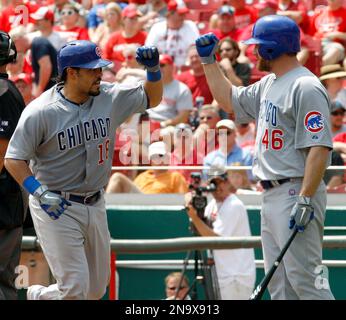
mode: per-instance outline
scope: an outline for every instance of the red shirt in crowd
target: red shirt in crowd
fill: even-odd
[[[27,26],[28,23],[34,23],[34,20],[30,16],[30,14],[36,12],[40,6],[34,2],[30,1],[23,1],[23,4],[15,7],[11,4],[3,10],[0,16],[0,30],[4,31],[8,33],[12,29],[20,25]]]
[[[333,142],[341,142],[346,143],[346,132],[343,132],[338,134],[333,138]]]
[[[147,35],[147,33],[143,31],[139,31],[136,35],[130,38],[125,38],[122,33],[121,31],[117,32],[114,32],[109,38],[105,46],[104,51],[104,55],[105,59],[108,59],[114,61],[112,62],[118,61],[123,62],[125,59],[122,52],[126,44],[130,44],[133,43],[137,44],[141,46],[144,45]]]
[[[222,40],[224,38],[229,37],[236,41],[239,41],[239,37],[241,33],[242,30],[238,29],[235,29],[227,33],[223,33],[221,30],[217,29],[213,29],[213,30],[209,31],[213,33],[219,38],[217,39]]]
[[[256,12],[249,7],[248,6],[244,6],[246,7],[240,9],[236,9],[234,14],[235,22],[237,29],[242,29],[251,24],[255,22],[257,18],[257,16]]]
[[[328,33],[333,32],[346,32],[346,8],[342,7],[338,9],[333,11],[326,8],[321,9],[321,11],[317,12],[312,19],[310,29],[310,34],[319,38],[324,38]],[[332,41],[343,42],[341,39],[334,39]]]
[[[299,25],[303,30],[304,32],[308,32],[309,28],[309,18],[307,13],[307,9],[304,3],[300,0],[297,2],[291,1],[288,7],[284,10],[281,11],[298,11],[302,13],[302,20]],[[278,9],[279,12],[281,10],[279,6]]]
[[[190,70],[187,70],[178,75],[177,76],[176,78],[188,86],[193,96],[193,100],[195,104],[195,101],[196,97],[201,96],[205,97],[204,98],[204,104],[208,104],[212,103],[213,99],[212,95],[208,86],[205,74],[204,74],[200,76],[194,76],[191,72]]]
[[[58,25],[54,27],[54,30],[60,34],[62,38],[67,40],[67,42],[73,41],[76,40],[89,40],[88,30],[85,28],[81,28],[83,27],[76,26],[67,30]]]

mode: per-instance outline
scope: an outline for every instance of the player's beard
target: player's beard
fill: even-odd
[[[98,96],[100,93],[100,86],[96,87],[98,88],[93,89],[93,86],[92,86],[89,91],[88,94],[90,96]]]
[[[271,70],[271,62],[262,58],[259,55],[258,57],[257,68],[259,71],[263,71],[270,72]]]
[[[90,90],[88,93],[89,96],[98,96],[100,93],[100,89],[95,89],[97,90]]]

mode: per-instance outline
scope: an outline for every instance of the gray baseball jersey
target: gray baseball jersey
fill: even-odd
[[[79,106],[67,100],[63,95],[63,87],[58,85],[45,92],[26,107],[19,121],[8,147],[6,158],[25,160],[32,159],[30,166],[36,178],[43,184],[47,185],[49,189],[75,193],[95,192],[103,188],[107,183],[110,175],[114,144],[115,132],[118,126],[132,114],[138,112],[144,112],[148,104],[148,100],[142,82],[136,87],[130,87],[123,85],[106,83],[102,82],[99,95],[88,99],[85,103]]]
[[[275,180],[290,177],[303,177],[307,152],[306,148],[314,146],[325,146],[332,149],[332,137],[329,118],[330,112],[330,103],[327,92],[317,77],[304,67],[298,67],[278,78],[273,74],[268,75],[252,85],[245,87],[232,87],[232,100],[237,122],[248,122],[255,119],[257,124],[256,147],[253,166],[253,174],[261,180]]]

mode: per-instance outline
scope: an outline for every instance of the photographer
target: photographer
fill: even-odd
[[[238,236],[251,236],[249,222],[245,206],[234,194],[234,189],[228,180],[227,173],[224,171],[210,169],[208,173],[209,186],[215,185],[217,187],[211,193],[214,198],[206,207],[203,215],[197,213],[193,195],[188,192],[185,197],[185,201],[187,212],[192,222],[198,233],[202,236],[221,236],[225,237]],[[254,249],[226,249],[224,250],[213,250],[214,258],[221,296],[222,300],[244,300],[249,298],[254,287],[256,271],[254,253]]]

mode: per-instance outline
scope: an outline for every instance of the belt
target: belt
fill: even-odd
[[[93,205],[99,200],[101,196],[101,192],[100,191],[88,196],[83,196],[72,194],[67,193],[68,196],[65,197],[66,200],[71,200],[71,201],[87,205]],[[65,192],[57,191],[50,191],[57,194],[61,195]]]
[[[267,190],[272,188],[283,184],[292,180],[291,178],[283,178],[285,179],[275,180],[261,180],[260,183],[263,188],[263,189]]]

